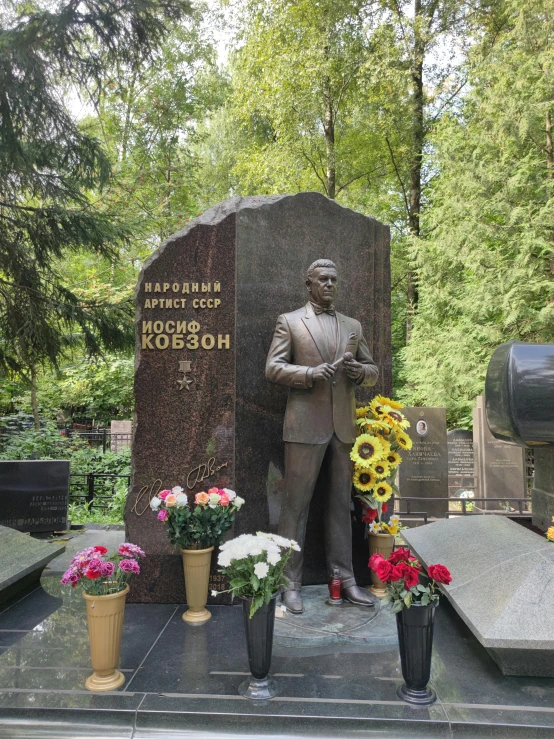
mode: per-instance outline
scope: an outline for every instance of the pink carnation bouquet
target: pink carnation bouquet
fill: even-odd
[[[135,544],[127,543],[122,543],[116,553],[110,557],[107,557],[108,551],[106,547],[100,545],[86,548],[80,552],[71,560],[69,568],[62,577],[61,582],[75,587],[79,584],[89,595],[104,595],[119,592],[125,588],[132,575],[140,573],[139,558],[145,557],[144,551]]]

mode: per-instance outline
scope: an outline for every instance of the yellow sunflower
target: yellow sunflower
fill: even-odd
[[[412,447],[412,441],[408,435],[400,431],[396,433],[395,440],[402,449],[406,450],[410,450]]]
[[[392,469],[396,468],[400,464],[402,460],[401,456],[397,452],[389,451],[386,455],[386,460],[391,468]]]
[[[379,436],[378,438],[380,439],[382,448],[383,448],[383,458],[386,457],[386,456],[391,449],[391,443],[387,438]]]
[[[372,497],[379,503],[383,503],[389,500],[392,495],[392,488],[386,481],[381,481],[375,485],[372,491]]]
[[[554,526],[550,526],[547,531],[546,534],[546,538],[551,541],[554,541]]]
[[[365,422],[369,428],[371,433],[377,433],[382,434],[385,436],[389,436],[393,428],[392,424],[389,424],[381,420],[371,420]]]
[[[373,463],[372,468],[377,478],[380,479],[388,477],[390,473],[390,469],[388,463],[382,460]]]
[[[363,492],[367,492],[375,485],[377,478],[371,469],[360,469],[356,468],[354,473],[353,482],[355,488]]]
[[[381,418],[382,420],[391,424],[397,429],[406,429],[410,426],[409,422],[403,414],[396,410],[388,406],[382,406]]]
[[[360,407],[356,408],[356,417],[357,419],[361,419],[365,417],[370,410],[370,406],[362,406],[364,407]]]
[[[383,522],[381,525],[384,530],[388,533],[394,536],[398,533],[398,526],[391,526]]]
[[[370,409],[378,416],[380,416],[382,407],[388,404],[389,399],[380,395],[376,395],[372,400],[370,404]]]
[[[370,467],[375,460],[380,459],[383,455],[383,447],[379,437],[364,433],[357,437],[349,457],[354,461],[356,465],[364,469]]]

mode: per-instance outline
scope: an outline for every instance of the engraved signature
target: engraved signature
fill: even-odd
[[[196,484],[216,474],[220,470],[228,466],[228,461],[218,466],[217,467],[215,457],[211,457],[207,462],[199,465],[191,470],[188,475],[186,483],[188,489],[193,489]]]
[[[133,514],[133,512],[138,516],[142,516],[150,506],[150,500],[160,491],[162,484],[162,479],[156,479],[149,488],[148,485],[143,486],[139,491],[137,495],[131,511]],[[139,511],[138,506],[140,502],[145,495],[148,495],[146,503],[140,512]]]

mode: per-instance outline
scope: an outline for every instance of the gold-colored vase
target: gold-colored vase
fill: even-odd
[[[212,552],[214,548],[213,546],[206,549],[197,550],[187,549],[181,549],[184,571],[187,604],[190,608],[182,614],[183,620],[190,623],[203,623],[211,618],[211,614],[205,607],[207,602]]]
[[[384,559],[388,559],[394,548],[394,543],[395,539],[393,535],[386,533],[373,533],[369,532],[369,539],[370,556],[377,553],[382,555]],[[372,585],[369,589],[372,594],[379,598],[385,597],[386,593],[386,584],[379,579],[374,571],[371,571]]]
[[[93,691],[111,691],[121,686],[125,681],[124,675],[115,668],[119,665],[121,638],[127,592],[131,589],[127,585],[124,589],[116,593],[104,595],[90,595],[83,592],[86,603],[90,649],[93,674],[87,678],[85,684],[87,689]]]

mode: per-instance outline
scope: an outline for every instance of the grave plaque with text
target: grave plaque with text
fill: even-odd
[[[486,498],[497,498],[501,500],[478,504],[490,510],[504,508],[509,499],[526,497],[526,487],[524,449],[519,446],[496,439],[491,433],[487,423],[484,407],[484,396],[478,396],[476,400],[476,406],[473,410],[474,433],[474,446],[479,495],[475,497]]]
[[[401,451],[402,463],[399,467],[399,474],[398,478],[400,497],[439,498],[444,500],[416,503],[412,503],[412,511],[426,511],[429,517],[443,517],[448,509],[448,465],[446,419],[446,408],[405,407],[403,411],[410,423],[410,427],[407,431],[413,443],[411,451]]]
[[[60,531],[66,529],[69,491],[69,482],[70,462],[65,460],[27,460],[23,461],[0,461],[0,525],[15,529],[22,532],[45,532]]]
[[[313,260],[324,257],[336,262],[340,279],[337,309],[359,320],[381,375],[375,389],[359,391],[359,402],[391,390],[389,228],[374,220],[343,207],[315,192],[288,196],[234,198],[211,209],[169,239],[145,262],[136,290],[135,410],[132,484],[125,515],[127,539],[147,550],[141,577],[134,580],[130,600],[149,602],[184,602],[184,588],[181,558],[170,546],[164,526],[149,509],[149,499],[158,489],[180,485],[191,495],[216,485],[233,488],[246,502],[236,519],[234,534],[277,530],[283,485],[283,453],[282,429],[287,389],[265,381],[265,363],[278,315],[306,304],[305,271]],[[320,497],[316,488],[306,539],[305,584],[326,581]],[[367,578],[367,541],[356,535],[358,571]],[[223,579],[217,573],[214,556],[210,589],[223,590]]]
[[[451,496],[456,496],[462,491],[470,490],[474,491],[475,487],[475,471],[473,447],[473,432],[466,429],[455,429],[447,433],[448,460],[449,491]]]

